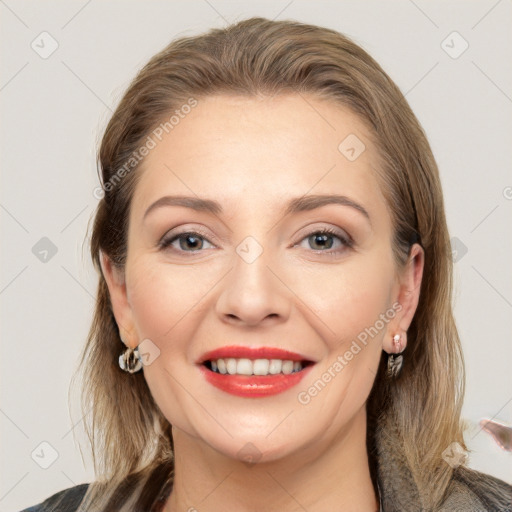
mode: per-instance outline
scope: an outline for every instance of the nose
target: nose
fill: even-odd
[[[262,324],[269,325],[285,322],[289,315],[292,303],[291,298],[293,294],[286,285],[287,279],[283,272],[279,272],[277,265],[270,265],[265,251],[252,262],[246,260],[235,252],[233,267],[222,282],[223,287],[216,304],[217,313],[223,322],[239,326],[253,327]]]

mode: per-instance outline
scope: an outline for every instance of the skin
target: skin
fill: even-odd
[[[418,301],[424,256],[420,245],[413,245],[407,265],[398,269],[392,253],[392,226],[389,212],[373,169],[379,158],[364,123],[350,110],[319,97],[288,94],[271,98],[218,95],[205,98],[146,156],[132,203],[129,222],[127,263],[124,271],[115,270],[106,256],[101,258],[122,340],[132,348],[148,338],[161,353],[142,370],[156,402],[173,427],[176,456],[175,485],[164,510],[171,512],[190,510],[218,511],[220,502],[224,511],[317,511],[334,510],[374,512],[379,505],[370,477],[366,447],[366,401],[373,384],[382,351],[394,352],[392,337],[400,333],[403,350]],[[204,352],[230,344],[279,347],[300,353],[317,363],[299,385],[277,395],[261,398],[245,398],[227,394],[202,380],[196,361]],[[307,405],[298,402],[298,393],[311,387],[367,326],[371,326],[398,301],[402,308]],[[367,209],[370,220],[353,207],[336,204],[283,216],[283,207],[291,197],[335,193],[349,197]],[[157,207],[143,219],[147,207],[163,196],[182,194],[218,200],[224,211],[215,215],[180,206]],[[350,134],[355,134],[367,147],[355,161],[349,161],[337,147]],[[264,252],[249,265],[235,250],[248,235],[256,239]],[[162,238],[179,232],[204,230],[204,238],[187,243],[186,236],[176,240],[164,250],[157,245]],[[246,463],[239,451],[249,443],[255,446],[259,459],[253,464]],[[324,248],[311,235],[324,228],[337,229]],[[338,234],[353,237],[353,247],[345,246]]]

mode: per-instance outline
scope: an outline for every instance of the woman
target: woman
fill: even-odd
[[[399,89],[366,52],[338,32],[296,22],[254,18],[195,37],[178,39],[150,60],[131,84],[108,125],[99,152],[103,187],[92,234],[91,253],[100,275],[96,311],[82,359],[84,412],[91,410],[89,431],[98,481],[68,489],[27,510],[307,511],[512,511],[512,485],[466,467],[461,411],[464,389],[463,358],[451,308],[452,258],[437,167],[424,133]]]

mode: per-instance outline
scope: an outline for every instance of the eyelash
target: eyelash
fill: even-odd
[[[346,237],[342,235],[332,228],[325,228],[312,231],[300,240],[299,243],[313,235],[329,235],[339,239],[342,243],[344,247],[336,249],[324,250],[316,250],[312,249],[313,252],[317,254],[326,254],[332,256],[336,256],[339,252],[344,251],[353,247],[354,243],[351,237],[347,235]],[[191,237],[202,239],[213,245],[208,239],[205,232],[197,231],[185,231],[181,233],[174,234],[170,239],[162,239],[159,245],[160,250],[168,250],[173,242],[187,236],[193,236]],[[201,252],[201,250],[189,251],[184,251],[172,249],[177,252],[188,253],[186,252],[195,253]]]

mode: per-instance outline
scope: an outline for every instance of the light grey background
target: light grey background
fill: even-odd
[[[279,19],[293,19],[330,27],[347,34],[369,51],[400,86],[426,131],[441,170],[450,230],[457,247],[455,310],[467,364],[467,389],[463,414],[474,425],[466,439],[472,451],[468,465],[512,483],[512,454],[502,450],[478,426],[479,419],[489,416],[512,425],[512,247],[511,236],[512,200],[511,145],[512,123],[512,34],[510,30],[511,0],[467,1],[252,1],[201,0],[185,1],[86,1],[48,2],[0,0],[2,65],[0,78],[2,173],[0,220],[2,229],[0,291],[2,328],[1,365],[1,460],[0,511],[16,511],[42,500],[56,491],[94,478],[87,452],[84,465],[74,439],[85,440],[76,396],[72,398],[73,418],[68,412],[67,391],[91,318],[97,281],[83,239],[96,202],[93,191],[98,184],[95,163],[95,148],[108,119],[126,86],[146,60],[177,36],[190,35],[253,15]],[[43,236],[51,240],[58,252],[45,255],[37,244]],[[52,39],[39,35],[46,30],[59,45],[53,54],[43,59],[31,46],[44,53],[51,49]],[[46,470],[39,466],[50,463],[54,449],[59,456]],[[467,41],[467,50],[455,58]]]

